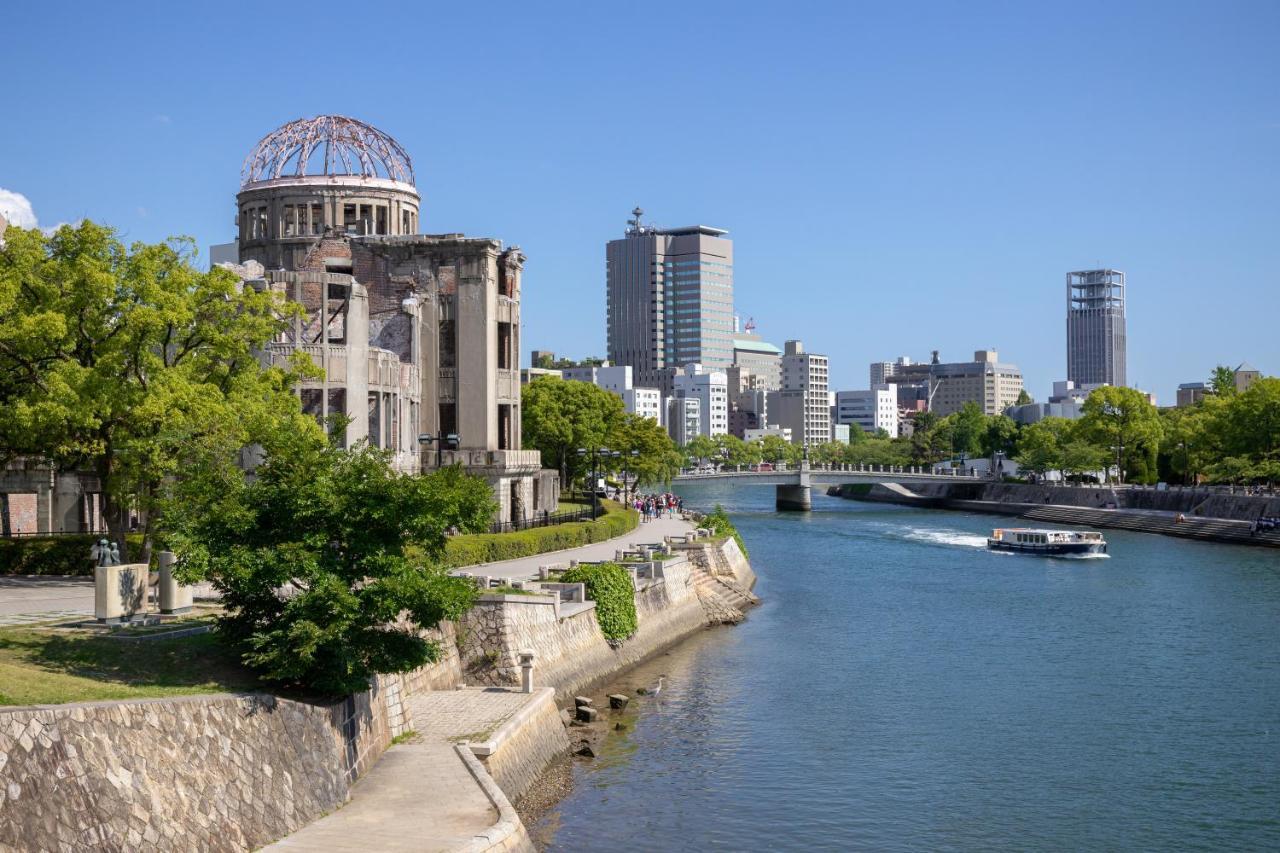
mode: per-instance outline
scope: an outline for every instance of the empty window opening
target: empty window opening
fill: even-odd
[[[378,392],[369,392],[368,397],[368,442],[371,447],[379,448],[383,446],[380,433],[381,421],[381,402],[382,394]]]
[[[497,322],[497,368],[510,371],[512,363],[512,324],[507,322]]]
[[[327,290],[327,303],[326,308],[327,326],[327,341],[332,344],[345,344],[347,340],[347,323],[350,301],[350,287],[341,284],[329,283]]]

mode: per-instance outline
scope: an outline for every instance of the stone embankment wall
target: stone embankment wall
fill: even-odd
[[[554,700],[554,692],[547,690],[493,735],[491,743],[483,745],[490,754],[481,756],[482,764],[507,797],[518,802],[531,788],[539,776],[551,762],[567,754],[569,747],[569,740]]]
[[[1112,488],[1104,486],[1069,487],[1005,483],[959,482],[913,484],[908,487],[920,500],[910,498],[877,484],[864,492],[849,490],[845,495],[863,500],[914,505],[976,509],[974,502],[1000,503],[1009,506],[1010,511],[1021,513],[1034,506],[1055,505],[1088,508],[1106,508],[1110,503],[1121,509],[1149,510],[1186,513],[1204,517],[1251,521],[1260,515],[1280,517],[1280,499],[1274,498],[1221,494],[1204,490],[1172,488],[1164,491],[1149,489]]]
[[[734,540],[696,544],[682,550],[686,559],[667,560],[662,567],[663,578],[645,582],[635,595],[639,627],[635,635],[620,643],[611,644],[600,631],[593,608],[580,606],[567,615],[559,614],[548,598],[537,596],[485,596],[457,627],[466,682],[505,685],[520,682],[519,652],[530,648],[535,654],[535,683],[553,686],[560,696],[568,696],[611,676],[710,624],[741,619],[741,607],[752,600],[749,591],[755,576]]]
[[[309,704],[265,695],[220,695],[23,708],[0,711],[0,849],[29,850],[225,851],[254,849],[289,833],[346,802],[350,786],[407,726],[402,678],[382,676],[374,688],[330,705]]]

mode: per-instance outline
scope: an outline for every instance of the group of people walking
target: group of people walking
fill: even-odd
[[[633,503],[633,508],[640,512],[642,522],[647,522],[664,516],[673,517],[683,510],[683,499],[670,493],[647,495],[637,496]]]

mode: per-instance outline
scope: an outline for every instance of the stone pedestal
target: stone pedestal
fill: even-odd
[[[99,566],[95,568],[95,617],[101,621],[112,623],[127,620],[136,614],[145,612],[148,575],[148,564],[124,564],[113,566]]]
[[[189,613],[193,605],[193,590],[191,586],[181,584],[174,578],[173,569],[176,557],[171,551],[163,551],[158,554],[159,572],[159,606],[162,613],[167,614]]]
[[[776,508],[780,511],[811,511],[811,487],[807,485],[777,485],[776,490]]]

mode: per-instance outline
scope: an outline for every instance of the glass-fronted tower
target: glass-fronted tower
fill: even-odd
[[[637,387],[658,387],[663,384],[663,372],[697,362],[709,369],[726,370],[734,361],[733,283],[733,246],[725,230],[701,225],[663,230],[641,223],[642,211],[637,207],[623,239],[610,241],[606,246],[608,359],[614,364],[632,366]]]
[[[1126,354],[1125,273],[1110,269],[1068,272],[1067,279],[1067,378],[1078,386],[1091,384],[1127,385]]]

